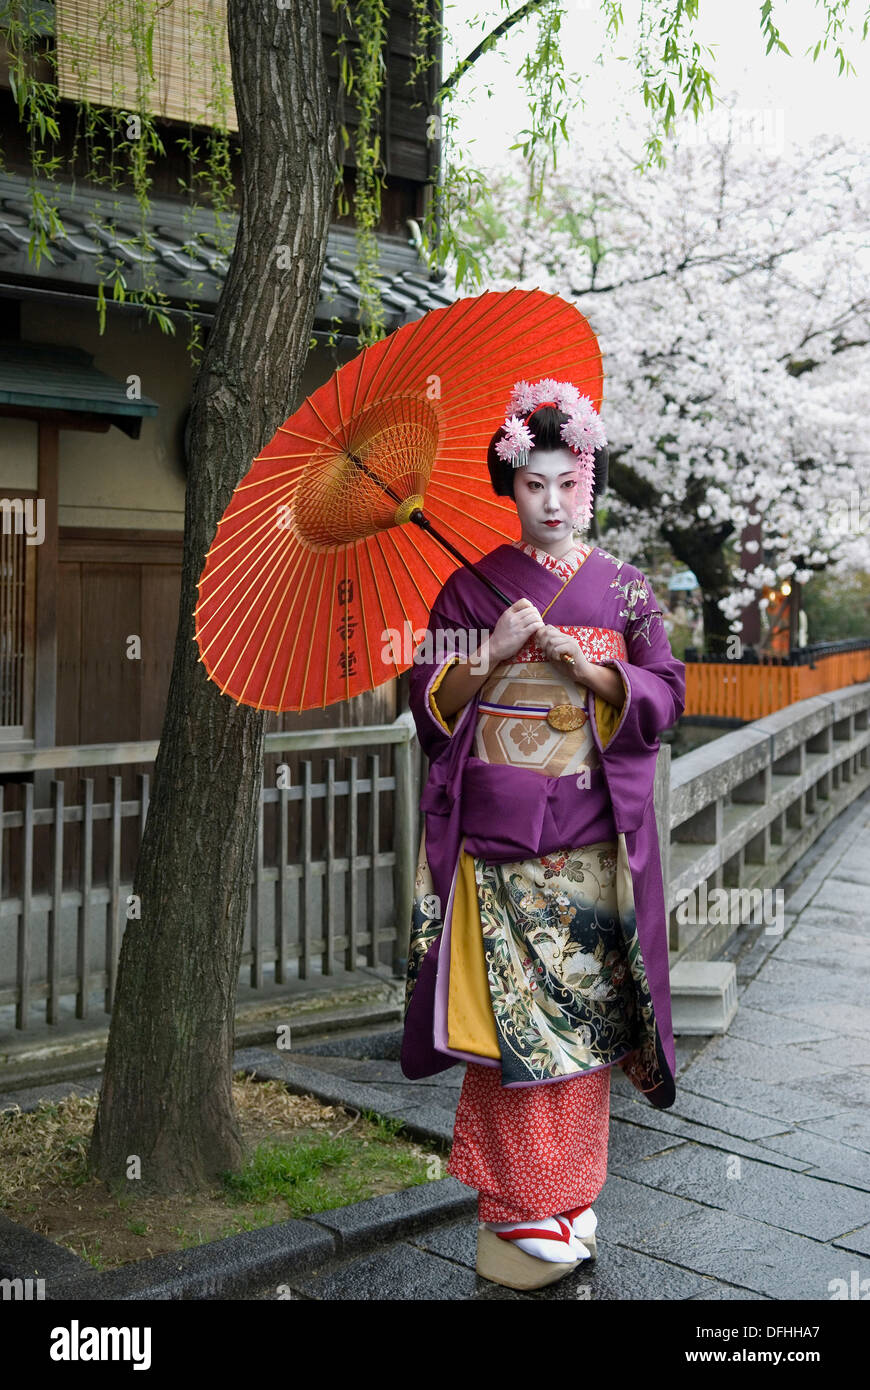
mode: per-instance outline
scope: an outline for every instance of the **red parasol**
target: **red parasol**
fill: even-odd
[[[375,688],[412,664],[407,640],[398,657],[388,633],[422,635],[434,599],[458,560],[468,564],[519,534],[514,504],[494,495],[485,461],[487,445],[504,417],[505,406],[515,381],[545,376],[572,381],[599,411],[603,395],[602,354],[585,316],[557,295],[512,289],[459,300],[404,326],[342,367],[283,424],[240,482],[220,522],[198,585],[195,636],[208,675],[237,702],[275,711],[321,708]]]

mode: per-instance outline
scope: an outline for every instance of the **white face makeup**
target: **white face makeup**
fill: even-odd
[[[557,558],[569,553],[573,546],[573,515],[578,493],[578,458],[568,447],[548,450],[536,449],[531,453],[529,465],[515,470],[514,497],[522,528],[522,540],[550,553]]]

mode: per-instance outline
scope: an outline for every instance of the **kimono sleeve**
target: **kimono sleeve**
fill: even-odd
[[[610,755],[624,752],[635,756],[657,750],[659,734],[669,728],[680,718],[684,710],[686,679],[684,663],[673,655],[663,621],[663,617],[648,579],[638,570],[637,577],[629,586],[626,602],[628,615],[625,631],[627,659],[609,658],[600,664],[615,667],[620,673],[625,693],[623,705],[619,711],[599,696],[595,696],[595,718],[603,749]]]
[[[440,596],[431,612],[425,637],[415,652],[409,680],[409,704],[422,748],[431,762],[436,759],[449,747],[457,726],[468,706],[464,706],[445,719],[437,705],[437,692],[448,671],[456,664],[474,654],[472,637],[462,620],[449,615],[449,610],[439,606]]]

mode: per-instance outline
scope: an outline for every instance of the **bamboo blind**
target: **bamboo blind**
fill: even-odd
[[[145,64],[143,87],[150,111],[161,117],[238,132],[238,121],[233,98],[225,0],[82,0],[57,0],[57,32],[58,86],[60,97],[120,108],[135,114],[139,108],[136,54],[129,35],[136,16],[144,9],[145,29],[153,22],[153,80]]]

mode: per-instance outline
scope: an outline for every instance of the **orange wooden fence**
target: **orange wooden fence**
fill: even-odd
[[[755,665],[732,662],[686,662],[686,696],[685,715],[703,715],[735,718],[748,721],[755,720],[805,698],[870,680],[870,647],[860,650],[817,657],[812,665]]]

